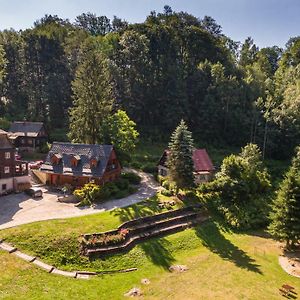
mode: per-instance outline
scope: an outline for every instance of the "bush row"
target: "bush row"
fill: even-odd
[[[104,184],[102,187],[92,182],[86,184],[81,188],[77,189],[72,193],[79,198],[81,206],[91,205],[93,203],[97,203],[106,201],[110,199],[118,199],[123,198],[127,196],[136,192],[138,187],[132,186],[139,183],[141,179],[138,175],[131,173],[124,173],[118,180]]]

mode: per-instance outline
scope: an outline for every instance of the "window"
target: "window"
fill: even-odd
[[[4,168],[4,172],[5,174],[9,174],[10,172],[10,167],[9,166],[5,166]]]
[[[28,142],[28,144],[32,145],[33,144],[33,140],[31,139],[29,139]]]
[[[10,159],[11,155],[10,157],[10,152],[5,152],[5,159]]]
[[[7,189],[7,185],[6,184],[2,184],[2,190],[6,190]]]
[[[21,144],[25,144],[25,141],[22,137],[21,142]]]
[[[206,180],[206,176],[201,174],[199,177],[201,181],[205,181]]]

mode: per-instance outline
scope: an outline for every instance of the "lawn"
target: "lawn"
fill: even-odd
[[[281,299],[278,293],[278,289],[284,282],[295,286],[300,293],[300,284],[299,279],[291,277],[282,270],[278,264],[279,249],[275,241],[264,236],[263,232],[243,233],[235,233],[227,230],[212,220],[196,228],[189,229],[160,239],[153,239],[137,246],[129,252],[99,260],[90,261],[79,256],[77,239],[80,234],[89,232],[102,231],[114,228],[124,221],[140,215],[147,215],[158,212],[156,204],[157,199],[152,199],[148,204],[142,203],[126,208],[94,215],[69,219],[40,222],[0,231],[0,237],[4,237],[28,253],[37,254],[45,261],[63,269],[82,270],[113,270],[136,267],[138,271],[125,274],[103,275],[87,281],[71,279],[49,274],[4,252],[0,252],[0,266],[3,271],[0,276],[0,299],[123,299],[123,294],[134,286],[141,287],[144,294],[144,299]],[[184,264],[190,268],[187,272],[178,274],[169,272],[168,267],[173,264]],[[140,284],[141,278],[149,278],[152,284],[145,286]]]

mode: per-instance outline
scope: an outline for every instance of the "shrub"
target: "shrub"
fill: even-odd
[[[0,129],[7,130],[9,130],[11,123],[10,121],[3,117],[4,118],[0,118]]]
[[[145,165],[141,168],[144,172],[153,174],[157,173],[157,167],[154,165],[150,163],[149,163]]]
[[[170,183],[166,178],[162,183],[162,187],[166,189],[166,190],[170,190]]]
[[[191,190],[187,191],[185,194],[185,198],[187,201],[188,202],[198,202],[199,200],[199,199],[195,191]]]
[[[168,189],[163,189],[161,192],[162,195],[169,197],[173,195],[172,191],[166,190]]]
[[[44,143],[40,148],[40,152],[45,154],[48,153],[51,147],[51,144],[49,143]]]
[[[128,194],[128,190],[119,190],[115,195],[114,197],[117,199],[125,198]]]
[[[160,185],[164,185],[163,184],[167,179],[165,176],[157,175],[157,180]]]
[[[141,169],[141,163],[137,161],[132,161],[134,162],[130,162],[132,163],[130,164],[132,168],[137,169]]]
[[[107,183],[103,187],[105,191],[107,196],[107,200],[110,197],[114,197],[119,191],[119,189],[115,183],[111,182]]]
[[[118,189],[123,190],[124,190],[128,189],[129,185],[129,181],[127,179],[119,178],[120,179],[116,180],[114,184],[116,185]]]
[[[86,184],[81,188],[77,189],[72,193],[81,200],[81,204],[84,205],[91,205],[91,203],[102,201],[107,199],[108,194],[104,187],[102,187],[94,183],[91,182]]]
[[[138,175],[134,173],[130,172],[131,173],[123,173],[121,174],[121,178],[124,179],[128,180],[129,183],[134,185],[138,185],[141,181],[141,177]]]

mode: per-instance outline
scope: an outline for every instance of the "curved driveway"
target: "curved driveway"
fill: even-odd
[[[156,194],[160,186],[154,181],[153,176],[142,172],[136,172],[141,176],[142,180],[138,191],[134,194],[122,199],[108,201],[104,203],[96,205],[95,207],[79,208],[74,205],[76,204],[68,203],[61,203],[57,201],[57,193],[50,192],[45,189],[44,194],[42,199],[33,199],[23,193],[21,194],[16,194],[0,197],[0,229],[3,229],[37,221],[74,217],[97,213],[121,207],[125,207],[142,201]]]

